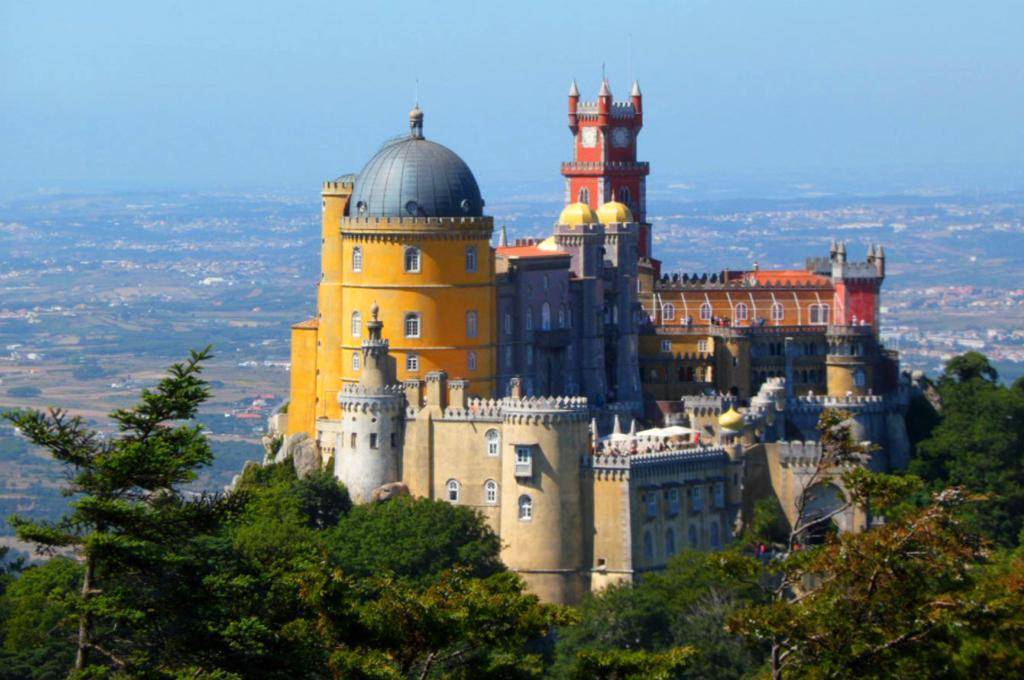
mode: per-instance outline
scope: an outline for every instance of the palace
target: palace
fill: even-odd
[[[272,424],[284,435],[284,454],[309,445],[347,486],[355,502],[369,502],[400,491],[468,506],[478,510],[502,538],[503,559],[545,601],[576,602],[588,591],[659,569],[682,547],[715,550],[731,540],[761,498],[775,498],[791,522],[801,497],[822,513],[844,497],[838,469],[824,482],[809,475],[821,453],[815,426],[822,409],[838,406],[853,413],[855,436],[878,446],[864,463],[881,471],[904,465],[908,449],[903,416],[908,388],[895,356],[878,341],[879,292],[886,272],[882,246],[869,245],[866,261],[848,260],[845,243],[834,243],[827,257],[809,259],[802,270],[728,270],[707,274],[667,274],[655,256],[646,207],[647,163],[636,160],[643,119],[643,95],[635,82],[628,101],[615,101],[605,80],[595,102],[582,102],[575,81],[569,91],[568,124],[575,141],[575,158],[562,165],[566,204],[549,236],[509,242],[502,226],[497,237],[474,174],[457,154],[424,136],[424,113],[417,107],[410,113],[408,134],[386,142],[359,172],[323,184],[321,273],[316,317],[293,326],[289,412]],[[852,507],[834,520],[841,530],[863,530],[873,520],[863,508]]]

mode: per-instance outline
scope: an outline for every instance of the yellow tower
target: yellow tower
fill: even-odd
[[[342,320],[343,314],[342,291],[343,280],[341,222],[346,211],[354,186],[353,177],[349,176],[332,182],[325,182],[322,191],[322,247],[321,266],[322,276],[318,286],[317,314],[318,322],[317,364],[318,371],[316,392],[317,396],[316,417],[336,420],[341,416],[337,397],[341,387],[340,375],[343,350]]]
[[[399,381],[422,379],[431,371],[445,371],[450,378],[467,380],[469,393],[490,397],[495,387],[495,314],[496,296],[493,252],[490,245],[494,221],[482,214],[483,204],[477,183],[467,165],[452,151],[423,137],[423,115],[417,106],[410,114],[410,135],[386,143],[358,175],[346,217],[341,218],[343,308],[341,378],[343,382],[358,382],[361,370],[359,355],[371,307],[377,303],[390,349],[393,373]]]

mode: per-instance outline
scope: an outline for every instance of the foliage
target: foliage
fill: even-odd
[[[560,631],[554,676],[567,678],[582,677],[599,669],[610,674],[613,666],[620,669],[612,677],[630,677],[635,664],[651,663],[651,668],[662,668],[663,677],[696,678],[704,677],[739,678],[763,661],[763,650],[747,646],[738,638],[727,634],[724,627],[726,620],[741,607],[765,601],[767,596],[754,579],[728,566],[736,555],[685,550],[672,559],[664,572],[647,574],[637,583],[612,586],[584,600],[579,609],[578,621]],[[661,664],[669,658],[683,659],[671,651],[689,648],[684,664],[665,668]]]
[[[449,565],[460,564],[468,568],[473,576],[485,577],[504,569],[498,557],[500,542],[481,515],[465,508],[439,501],[398,497],[387,503],[356,506],[339,524],[332,541],[332,556],[347,573],[357,576],[370,576],[389,571],[398,576],[415,578],[437,574]]]
[[[980,353],[971,352],[950,360],[937,386],[943,402],[942,420],[933,429],[929,437],[919,443],[910,470],[931,483],[934,491],[950,486],[960,486],[984,496],[984,501],[973,508],[971,520],[977,529],[1003,545],[1014,546],[1024,525],[1024,390],[998,384],[997,372]]]

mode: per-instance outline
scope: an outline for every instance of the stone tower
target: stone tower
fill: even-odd
[[[403,446],[405,399],[403,386],[392,384],[389,362],[389,343],[381,334],[383,323],[378,319],[379,309],[375,303],[371,308],[371,320],[367,323],[368,337],[362,344],[360,381],[356,384],[346,384],[338,398],[343,414],[343,428],[335,447],[335,476],[344,483],[354,503],[363,503],[372,500],[372,491],[382,485],[400,480],[400,464]]]

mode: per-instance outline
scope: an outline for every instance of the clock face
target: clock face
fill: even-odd
[[[618,148],[624,148],[629,146],[631,139],[631,135],[629,129],[622,127],[617,127],[613,129],[611,137],[613,145]]]
[[[583,147],[588,148],[593,148],[597,146],[598,136],[598,130],[594,127],[585,127],[581,132],[581,139]]]

